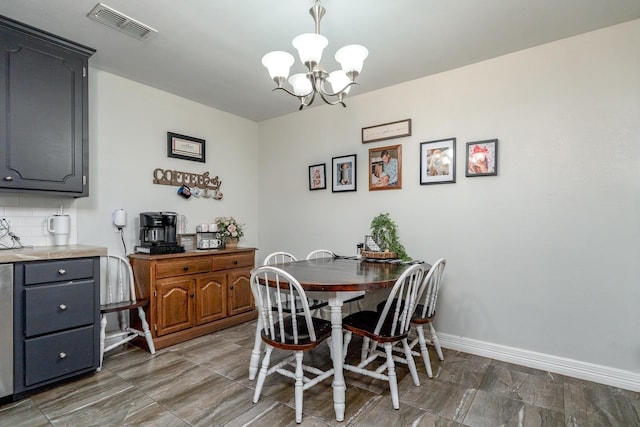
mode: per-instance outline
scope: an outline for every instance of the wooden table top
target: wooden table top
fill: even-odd
[[[295,262],[273,265],[286,271],[295,277],[306,291],[326,291],[330,292],[349,291],[367,291],[392,287],[400,276],[411,264],[370,262],[359,259],[343,258],[324,258],[309,260],[303,260]]]

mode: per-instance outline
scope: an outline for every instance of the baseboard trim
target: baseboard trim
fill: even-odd
[[[595,382],[636,392],[640,392],[640,374],[632,372],[584,362],[566,358],[514,348],[447,334],[438,333],[438,337],[442,347],[454,350],[547,371]]]

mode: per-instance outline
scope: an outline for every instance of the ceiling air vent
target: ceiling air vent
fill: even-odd
[[[89,18],[111,27],[140,40],[146,40],[156,34],[157,30],[123,14],[99,2],[88,15]]]

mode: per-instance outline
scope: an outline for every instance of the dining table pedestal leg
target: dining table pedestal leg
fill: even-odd
[[[333,389],[334,407],[337,421],[343,421],[345,410],[345,392],[346,388],[343,371],[343,344],[342,321],[342,299],[333,297],[329,299],[329,303],[331,310],[332,338],[332,352],[334,372],[332,385]]]

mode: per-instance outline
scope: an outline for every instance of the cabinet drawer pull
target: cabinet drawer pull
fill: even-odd
[[[67,354],[63,352],[60,352],[58,356],[59,356],[60,359],[65,359],[67,356]]]
[[[61,311],[65,311],[67,308],[68,307],[64,304],[60,304],[59,307],[59,308]]]
[[[67,273],[66,270],[62,269],[59,269],[58,272],[59,275],[65,275]]]
[[[13,177],[9,176],[7,176],[3,178],[5,182],[6,181],[12,181],[13,179]]]

